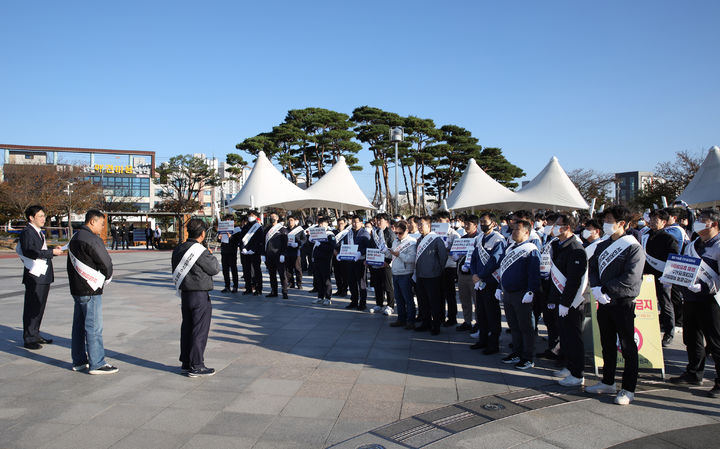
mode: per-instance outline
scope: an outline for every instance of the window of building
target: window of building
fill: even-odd
[[[204,207],[208,208],[212,207],[212,203],[208,202],[206,202],[205,204],[204,202]]]

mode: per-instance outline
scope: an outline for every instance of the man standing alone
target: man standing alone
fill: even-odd
[[[71,351],[74,371],[89,369],[90,375],[115,374],[119,369],[106,362],[102,334],[103,327],[102,310],[102,299],[103,287],[109,283],[113,272],[112,262],[103,241],[99,236],[103,230],[105,217],[99,210],[90,210],[86,213],[84,225],[80,227],[69,243],[67,269],[71,294],[74,300],[74,308]]]
[[[206,347],[212,312],[212,308],[208,291],[213,290],[213,281],[212,277],[221,271],[220,265],[217,260],[202,244],[206,236],[206,225],[201,219],[192,219],[187,223],[188,240],[175,248],[172,255],[173,280],[181,298],[182,319],[180,349],[180,360],[182,364],[181,370],[190,377],[213,376],[216,370],[207,368],[204,363],[204,352]]]
[[[50,344],[53,340],[40,337],[39,330],[44,313],[50,285],[54,280],[52,260],[53,256],[62,254],[62,250],[55,248],[49,251],[41,228],[45,225],[46,218],[43,206],[35,205],[27,208],[25,212],[28,223],[20,235],[19,242],[16,250],[24,265],[23,278],[22,282],[25,286],[25,291],[23,315],[23,333],[24,347],[33,350],[41,349],[41,344]]]

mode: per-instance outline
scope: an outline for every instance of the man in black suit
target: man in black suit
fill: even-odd
[[[279,275],[283,299],[288,299],[287,291],[288,287],[285,265],[288,241],[288,231],[283,222],[279,221],[279,215],[273,212],[269,216],[269,224],[265,231],[265,246],[261,257],[265,263],[269,273],[271,292],[266,297],[270,298],[278,296],[278,287],[277,276]]]
[[[245,281],[245,290],[244,295],[251,294],[255,296],[261,295],[262,291],[261,253],[263,253],[265,244],[265,234],[261,224],[258,220],[258,212],[252,210],[248,212],[248,223],[244,225],[238,237],[241,244],[241,259],[243,270],[243,277]]]
[[[17,251],[22,260],[25,267],[22,282],[25,286],[25,291],[23,317],[23,332],[24,348],[35,350],[42,348],[41,344],[51,344],[52,340],[41,337],[39,331],[47,300],[50,285],[54,280],[52,260],[53,256],[62,255],[61,248],[48,249],[42,228],[45,224],[46,218],[45,212],[42,206],[35,205],[27,208],[25,213],[28,223],[20,235]]]

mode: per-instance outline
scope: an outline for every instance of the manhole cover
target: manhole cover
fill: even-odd
[[[502,410],[506,407],[501,404],[493,403],[489,403],[484,405],[483,404],[483,408],[487,410],[494,411]]]
[[[379,444],[368,444],[359,447],[356,449],[385,449],[385,447]]]

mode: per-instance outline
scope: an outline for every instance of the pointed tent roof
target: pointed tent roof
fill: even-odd
[[[447,208],[451,210],[457,210],[475,208],[493,208],[504,209],[507,202],[515,201],[517,194],[503,186],[491,177],[476,163],[475,159],[470,159],[466,168],[461,178],[448,196],[447,201]]]
[[[517,209],[525,208],[580,209],[588,209],[589,206],[558,162],[558,158],[554,156],[540,173],[517,193],[517,200],[511,204],[512,208]]]
[[[697,208],[711,207],[720,203],[720,148],[714,145],[709,151],[707,156],[690,182],[678,198],[686,202],[691,206]]]
[[[360,188],[353,177],[344,157],[341,155],[336,164],[323,176],[315,183],[305,190],[308,200],[301,202],[298,207],[323,207],[336,209],[347,211],[362,209],[372,210],[376,209],[370,202]]]
[[[235,209],[247,208],[274,207],[291,208],[296,202],[305,200],[308,198],[305,192],[294,184],[279,172],[272,164],[264,152],[259,151],[254,167],[240,191],[227,205]]]

